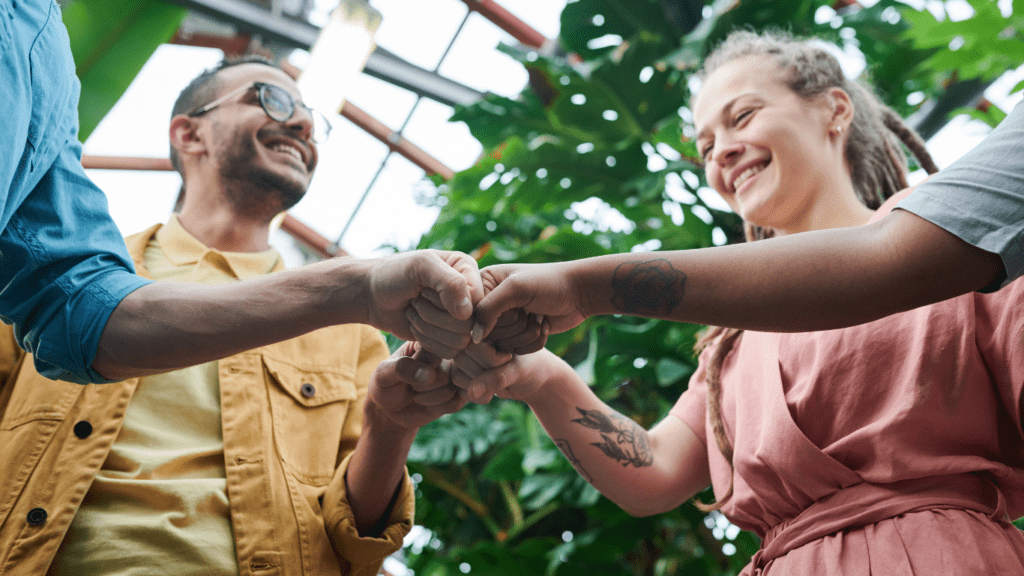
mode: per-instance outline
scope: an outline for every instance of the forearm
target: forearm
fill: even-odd
[[[405,476],[405,465],[409,450],[415,437],[416,430],[401,428],[388,418],[378,412],[372,403],[367,403],[363,430],[346,472],[346,491],[357,529],[361,536],[376,537],[386,528],[391,506]]]
[[[674,508],[687,500],[708,484],[706,456],[699,442],[682,434],[667,438],[652,434],[631,419],[618,413],[603,402],[577,377],[572,369],[560,362],[562,367],[554,373],[546,384],[524,399],[559,449],[586,481],[629,513],[639,516],[645,516]],[[695,441],[696,445],[687,444],[689,440]]]
[[[212,286],[159,282],[145,286],[128,295],[113,312],[102,334],[93,368],[108,379],[120,379],[166,371],[214,360],[263,345],[284,340],[329,325],[367,321],[366,277],[369,264],[365,261],[338,259],[239,283]]]
[[[971,246],[935,226],[911,214],[899,210],[876,223],[859,227],[811,232],[788,237],[717,248],[673,252],[623,254],[564,264],[566,275],[578,289],[584,315],[628,314],[765,331],[804,331],[830,329],[854,325],[983,288],[997,279],[1003,270],[999,257]]]

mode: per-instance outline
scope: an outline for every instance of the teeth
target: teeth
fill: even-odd
[[[766,163],[749,168],[737,176],[734,180],[732,186],[734,191],[748,179],[763,170],[767,165],[767,161]]]
[[[292,146],[285,144],[278,144],[271,147],[272,150],[289,154],[301,163],[302,161],[302,155],[297,149]]]

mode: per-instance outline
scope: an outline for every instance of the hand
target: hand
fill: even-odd
[[[486,342],[469,345],[452,360],[451,371],[451,382],[460,389],[462,397],[469,401],[479,404],[487,404],[493,397],[500,387],[493,386],[475,385],[474,380],[489,370],[504,365],[513,360],[514,356],[510,353],[498,351],[492,344]]]
[[[445,358],[453,358],[470,343],[470,333],[473,323],[472,319],[460,320],[452,317],[442,306],[439,295],[431,290],[424,290],[420,298],[413,299],[405,312],[415,339],[427,349]],[[519,354],[526,354],[534,352],[542,348],[546,342],[547,328],[540,318],[518,309],[505,312],[498,320],[487,341],[498,350]]]
[[[580,324],[587,317],[581,310],[582,297],[574,287],[563,263],[545,264],[511,264],[491,266],[480,272],[486,296],[477,304],[474,314],[476,321],[472,334],[473,341],[479,343],[491,333],[499,317],[507,311],[516,308],[541,316],[546,326],[545,334],[563,332]]]
[[[500,316],[494,328],[485,341],[493,345],[494,349],[500,352],[508,352],[518,355],[533,353],[543,348],[546,343],[549,325],[540,317],[517,308],[507,311]]]
[[[465,390],[464,395],[468,400],[478,403],[487,403],[495,395],[502,398],[524,401],[553,379],[559,369],[573,371],[550,351],[542,350],[534,354],[516,356],[496,351],[486,343],[471,345],[454,359],[451,374],[452,382],[461,389]]]
[[[458,320],[469,320],[473,311],[473,303],[479,301],[483,294],[482,286],[476,261],[465,253],[425,250],[400,254],[375,261],[369,275],[368,285],[368,324],[391,333],[404,340],[415,340],[406,311],[407,306],[427,288],[437,293],[441,306],[452,317]],[[445,347],[434,347],[436,340],[427,340],[424,344],[425,350],[443,358],[451,358],[451,351]]]
[[[445,414],[457,411],[466,403],[455,386],[450,384],[448,370],[441,366],[441,360],[420,348],[416,342],[406,342],[388,359],[379,364],[370,381],[367,402],[376,407],[378,411],[399,427],[413,431]]]
[[[455,318],[445,309],[438,293],[429,289],[421,291],[421,296],[412,300],[406,310],[406,317],[409,322],[411,332],[415,340],[432,353],[438,356],[449,359],[453,358],[470,343],[470,334],[473,322],[472,317],[462,320]]]

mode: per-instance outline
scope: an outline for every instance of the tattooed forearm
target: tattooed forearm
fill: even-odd
[[[573,466],[588,483],[592,483],[592,478],[588,472],[583,468],[581,463],[578,458],[574,454],[568,441],[564,439],[554,439],[555,444],[570,462]]]
[[[581,418],[571,420],[585,427],[599,431],[602,441],[590,444],[603,451],[606,456],[620,462],[624,466],[632,465],[638,468],[653,465],[653,454],[648,440],[646,431],[635,422],[616,413],[606,415],[596,410],[588,410],[577,407],[577,411],[581,414]]]
[[[687,277],[684,273],[672,267],[668,260],[662,259],[622,263],[616,268],[612,279],[613,295],[611,302],[613,306],[625,313],[649,316],[667,316],[678,305],[682,298]]]

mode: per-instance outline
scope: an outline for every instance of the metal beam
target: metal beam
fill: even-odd
[[[524,44],[531,47],[540,48],[549,41],[545,36],[530,26],[493,0],[463,0],[470,10],[477,12]]]
[[[370,56],[363,71],[366,74],[388,82],[450,106],[472,104],[483,98],[485,93],[474,89],[430,71],[416,66],[402,59],[396,55],[378,46]]]
[[[260,35],[264,38],[294,48],[310,49],[320,33],[320,29],[306,21],[283,14],[277,16],[268,10],[241,0],[165,0],[207,16],[230,23],[241,29]],[[409,63],[379,46],[370,56],[362,72],[450,106],[470,104],[483,97],[484,93]]]
[[[926,141],[930,139],[950,121],[949,115],[952,111],[960,107],[977,105],[986,89],[991,85],[992,81],[983,81],[977,78],[964,81],[953,82],[939,98],[927,102],[916,112],[908,117],[907,124],[913,129]]]

